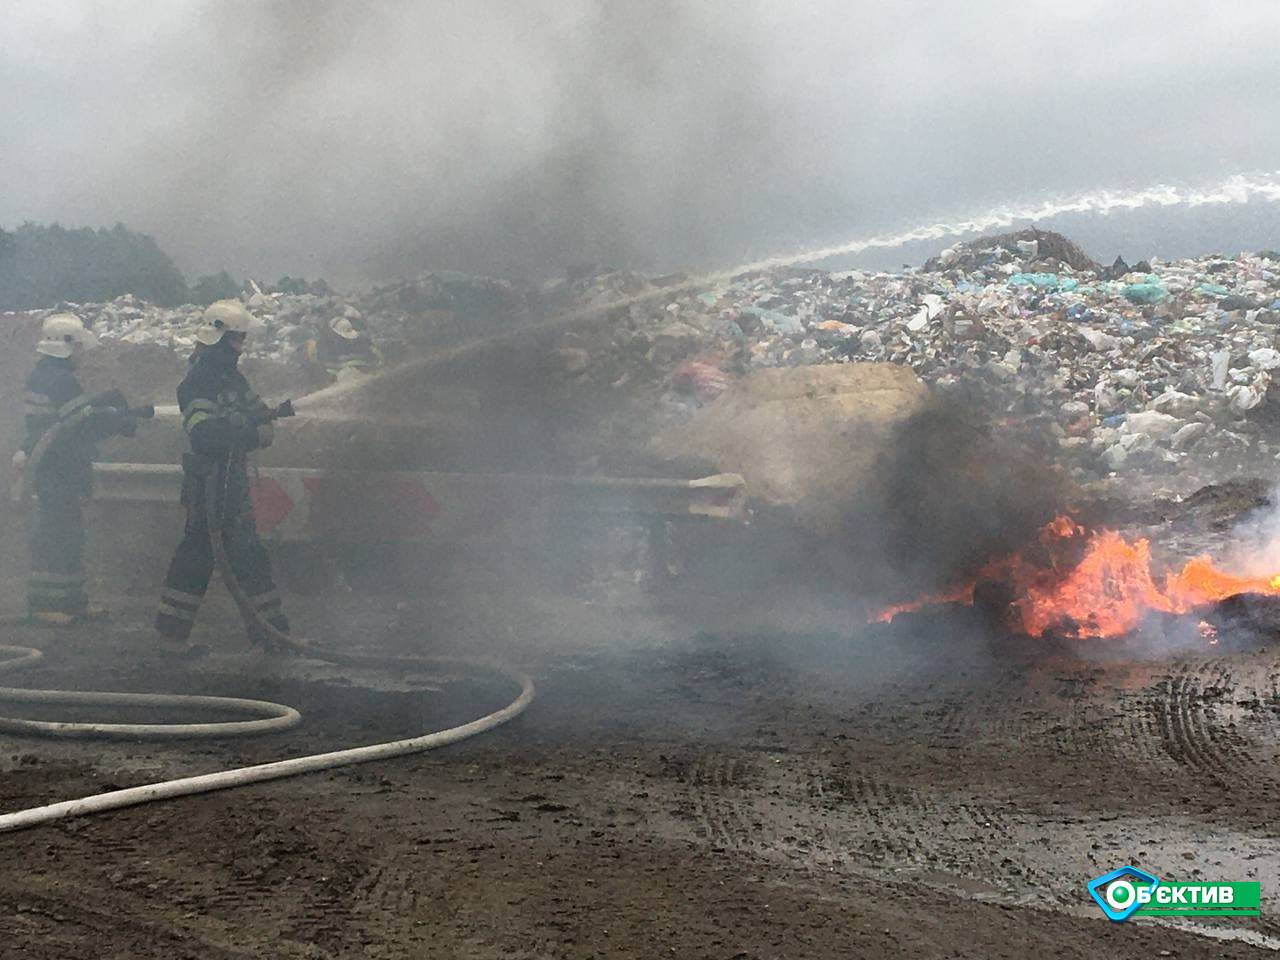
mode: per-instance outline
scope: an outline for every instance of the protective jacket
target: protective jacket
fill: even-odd
[[[118,434],[131,434],[137,425],[129,415],[125,398],[117,390],[91,395],[84,392],[75,374],[72,359],[41,356],[27,380],[23,450],[30,457],[42,437],[55,426],[61,425],[56,441],[45,450],[31,479],[37,493],[59,491],[78,496],[89,496],[92,485],[92,462],[97,457],[97,441]]]
[[[183,503],[192,505],[212,466],[227,463],[231,474],[223,479],[232,508],[244,506],[241,500],[247,496],[246,453],[270,443],[272,431],[268,418],[269,409],[253,390],[238,368],[238,354],[224,344],[200,348],[193,357],[187,375],[178,387],[177,396],[190,452],[183,459],[184,474]]]
[[[254,392],[238,367],[238,354],[228,347],[221,344],[200,349],[193,357],[187,375],[178,387],[177,396],[183,419],[183,426],[193,453],[199,456],[221,458],[230,453],[244,453],[264,445],[259,427],[267,421],[271,409]]]
[[[155,625],[163,636],[184,641],[189,637],[208,586],[214,563],[208,524],[205,484],[211,480],[216,486],[223,541],[234,574],[259,613],[277,629],[286,633],[290,627],[273,580],[269,557],[258,536],[249,493],[246,453],[270,443],[273,430],[268,420],[270,410],[254,392],[237,368],[239,355],[224,343],[199,348],[177,393],[190,452],[183,457],[184,477],[182,500],[187,509],[186,531],[170,563]],[[263,640],[250,634],[254,643]]]
[[[31,573],[28,582],[28,611],[33,615],[56,614],[78,617],[88,612],[83,566],[84,535],[81,500],[92,493],[92,465],[98,440],[116,434],[132,435],[137,426],[120,391],[86,395],[75,375],[73,359],[41,356],[27,381],[23,450],[29,458],[26,479],[36,495],[29,523]]]

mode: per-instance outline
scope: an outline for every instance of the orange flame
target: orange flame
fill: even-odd
[[[893,618],[902,613],[915,612],[929,606],[953,602],[972,603],[973,599],[974,584],[972,583],[942,594],[930,596],[884,608],[873,615],[870,619],[875,622],[891,622]]]
[[[1050,632],[1075,637],[1115,637],[1131,632],[1151,612],[1182,614],[1244,592],[1280,596],[1280,576],[1241,576],[1218,569],[1206,555],[1193,558],[1179,570],[1166,572],[1161,583],[1152,573],[1149,542],[1143,538],[1130,542],[1111,530],[1087,534],[1083,527],[1068,518],[1058,517],[1042,529],[1038,539],[1047,557],[1033,562],[1020,554],[989,565],[981,574],[982,579],[1003,579],[1014,589],[1014,606],[1024,633],[1038,637]],[[940,602],[973,602],[974,583],[936,598],[928,598],[882,610],[873,619],[887,621],[897,614]],[[1063,575],[1062,555],[1079,546],[1085,537],[1078,561]]]

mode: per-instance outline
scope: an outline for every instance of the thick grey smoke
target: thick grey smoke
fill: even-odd
[[[576,0],[393,2],[84,2],[13,0],[0,33],[0,163],[7,172],[0,224],[57,219],[70,224],[124,222],[155,234],[187,271],[325,274],[348,282],[438,267],[540,275],[575,261],[605,261],[655,269],[710,266],[1026,196],[1275,167],[1280,151],[1280,117],[1272,102],[1280,83],[1280,8],[1267,0],[1212,7],[1197,3],[774,3],[763,0]]]

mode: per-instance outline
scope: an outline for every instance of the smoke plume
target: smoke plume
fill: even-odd
[[[87,4],[62,0],[14,0],[0,42],[0,80],[11,94],[0,107],[0,158],[9,188],[0,200],[0,223],[127,224],[155,235],[188,273],[322,274],[340,282],[374,280],[431,267],[543,277],[573,262],[600,261],[654,270],[715,268],[788,250],[830,245],[1008,201],[1162,182],[1207,182],[1237,171],[1274,169],[1280,124],[1269,98],[1280,82],[1272,43],[1280,12],[1267,2],[1243,2],[1212,18],[1193,4],[1022,4],[887,4],[561,0],[524,3],[301,0]]]

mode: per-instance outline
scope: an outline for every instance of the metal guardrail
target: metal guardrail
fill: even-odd
[[[729,519],[741,516],[745,505],[745,482],[738,474],[720,474],[693,480],[397,471],[372,472],[291,468],[260,468],[251,474],[251,491],[261,533],[281,541],[333,540],[339,542],[380,542],[431,539],[472,528],[492,528],[504,520],[543,511],[574,515],[628,515],[652,521],[699,517]],[[93,500],[145,504],[178,504],[182,469],[176,464],[95,463]]]

